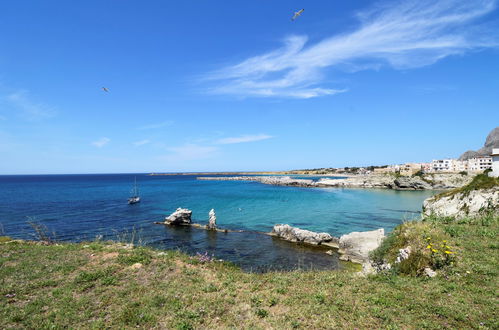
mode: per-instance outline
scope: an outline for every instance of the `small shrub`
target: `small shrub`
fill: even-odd
[[[429,267],[435,270],[449,266],[455,262],[455,251],[448,243],[449,238],[445,232],[438,227],[436,222],[431,222],[411,221],[398,226],[394,230],[382,243],[379,248],[371,253],[371,259],[376,263],[381,263],[385,262],[392,263],[392,272],[415,276],[422,274],[424,268]],[[400,250],[411,246],[411,252],[408,258],[399,263],[395,262]]]
[[[257,309],[255,313],[258,317],[263,318],[267,317],[268,315],[268,311],[264,309],[260,308],[258,309]]]

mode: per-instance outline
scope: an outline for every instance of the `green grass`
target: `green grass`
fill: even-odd
[[[362,277],[352,272],[328,271],[312,271],[274,272],[262,274],[245,273],[230,264],[219,262],[200,263],[185,254],[170,251],[165,255],[148,248],[127,249],[120,245],[108,243],[76,244],[44,245],[31,242],[6,242],[0,244],[0,328],[162,328],[175,329],[230,328],[278,329],[367,328],[417,329],[422,328],[498,328],[497,306],[498,270],[498,218],[490,217],[477,219],[430,218],[416,225],[406,225],[414,229],[409,237],[400,237],[408,231],[400,230],[383,245],[383,251],[378,255],[391,257],[395,248],[429,234],[438,240],[444,237],[453,243],[456,253],[456,264],[442,267],[436,278],[388,273]]]

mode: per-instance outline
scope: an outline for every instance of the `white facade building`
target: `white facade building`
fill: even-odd
[[[457,172],[468,171],[468,164],[469,162],[467,161],[453,160],[451,166],[453,172]]]
[[[492,172],[489,173],[490,176],[499,177],[499,148],[494,148],[491,155],[492,161]]]
[[[452,171],[452,165],[454,160],[452,159],[445,159],[441,160],[432,160],[431,166],[431,170],[434,172],[448,172]]]
[[[482,172],[487,169],[491,169],[492,167],[492,157],[486,156],[481,156],[483,157],[478,157],[472,158],[468,160],[468,167],[469,171],[474,172]]]

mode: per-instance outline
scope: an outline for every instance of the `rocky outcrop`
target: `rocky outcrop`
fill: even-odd
[[[344,235],[339,238],[334,237],[327,233],[318,233],[293,227],[286,224],[278,224],[274,226],[270,235],[278,237],[291,242],[298,242],[316,245],[322,245],[337,248],[340,255],[340,260],[349,261],[363,264],[369,260],[369,253],[379,247],[384,237],[384,229],[380,229],[372,231],[362,232],[354,232]]]
[[[334,179],[326,178],[320,179],[317,183],[318,186],[323,187],[330,187],[353,188],[390,188],[393,184],[395,177],[391,175],[362,175],[343,179]]]
[[[486,139],[484,146],[480,149],[476,151],[467,151],[460,156],[459,160],[465,160],[479,156],[489,156],[491,153],[493,148],[499,148],[499,127],[495,127],[489,134]]]
[[[474,176],[475,175],[467,175],[447,173],[432,173],[428,174],[425,174],[422,179],[426,181],[435,189],[449,189],[461,187],[471,182]]]
[[[441,174],[426,174],[422,177],[418,176],[396,176],[387,174],[385,175],[365,175],[342,179],[330,179],[326,178],[322,179],[317,182],[318,186],[327,187],[360,188],[387,188],[397,190],[416,190],[439,189],[447,189],[460,187],[470,182],[473,177],[465,175],[443,173]]]
[[[286,224],[275,224],[270,235],[278,237],[291,242],[298,242],[310,244],[315,245],[319,245],[326,242],[330,242],[334,240],[334,237],[327,233],[318,233],[298,228],[292,227]]]
[[[165,224],[172,225],[189,225],[191,224],[191,220],[192,212],[191,210],[180,208],[176,208],[178,209],[169,216],[165,218]]]
[[[207,227],[207,229],[212,230],[216,230],[216,215],[214,209],[211,209],[209,213],[209,221]]]
[[[391,187],[392,189],[401,190],[423,190],[434,189],[432,185],[428,182],[424,180],[417,176],[415,177],[402,176],[395,179],[392,186]]]
[[[491,212],[499,214],[499,187],[482,190],[474,190],[466,192],[459,192],[448,195],[437,195],[425,200],[423,204],[423,212],[424,216],[436,215],[439,216],[449,216],[459,218],[479,216],[479,215],[487,212]]]
[[[322,187],[326,188],[330,187],[349,188],[384,188],[398,190],[413,190],[436,189],[448,189],[462,186],[468,183],[472,179],[469,176],[457,174],[446,174],[427,174],[422,177],[416,176],[398,176],[388,174],[384,175],[369,174],[337,179],[329,178],[323,178],[317,181],[306,179],[297,179],[286,176],[246,176],[224,177],[198,177],[197,180],[239,181],[253,181],[265,184],[284,186],[315,187]]]
[[[369,260],[369,253],[379,247],[384,237],[384,229],[376,229],[378,230],[363,232],[354,232],[341,236],[339,240],[339,252],[341,255],[340,260],[353,261],[351,262],[363,263]]]

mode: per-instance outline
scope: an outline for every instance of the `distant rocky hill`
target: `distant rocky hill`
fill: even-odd
[[[484,146],[480,149],[476,151],[472,151],[472,150],[467,151],[460,156],[459,160],[467,160],[474,157],[481,156],[487,156],[491,154],[493,148],[499,148],[499,127],[495,127],[489,134],[486,139]]]

